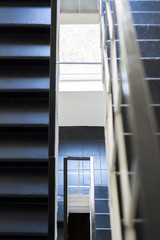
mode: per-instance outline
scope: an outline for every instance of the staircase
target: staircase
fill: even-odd
[[[96,240],[111,240],[111,234],[110,219],[109,204],[108,191],[108,187],[106,186],[95,186],[95,210],[96,228]]]
[[[109,0],[111,11],[106,6],[106,0],[101,3],[101,29],[104,73],[104,88],[106,92],[107,104],[107,112],[106,135],[108,147],[108,163],[110,166],[109,179],[110,183],[111,215],[112,239],[133,239],[135,240],[158,239],[160,234],[158,226],[160,212],[158,208],[159,204],[160,195],[154,187],[159,181],[159,155],[158,150],[160,126],[160,61],[160,1],[132,0],[129,1],[134,25],[137,36],[137,42],[139,46],[142,60],[146,74],[144,83],[143,85],[143,70],[138,70],[133,73],[130,68],[135,69],[136,63],[140,61],[135,59],[136,52],[135,44],[131,45],[134,35],[130,25],[131,21],[125,22],[125,19],[130,20],[128,4],[126,0],[118,1]],[[147,125],[150,120],[151,126],[145,128],[137,134],[140,125]],[[116,14],[115,23],[112,24],[114,7],[114,3],[116,7]],[[151,111],[152,109],[158,124],[157,129],[154,123],[154,119]],[[148,97],[148,93],[145,84],[149,87],[151,98]],[[116,32],[111,37],[112,31],[112,25]],[[133,187],[132,183],[136,184],[136,191]],[[124,49],[124,42],[128,44]],[[139,120],[133,123],[133,119]],[[121,33],[117,34],[119,29]],[[146,112],[149,113],[147,118]],[[104,30],[106,28],[106,36]],[[135,56],[133,50],[133,49],[135,49]],[[131,217],[127,220],[127,216]],[[105,14],[108,10],[108,15]],[[106,25],[104,26],[104,20]],[[148,137],[149,135],[154,137]]]
[[[52,94],[50,84],[50,66],[50,37],[51,15],[50,0],[40,1],[28,0],[23,1],[17,0],[12,1],[4,0],[0,2],[0,213],[0,239],[47,239],[48,235],[48,172],[49,150],[49,138],[51,134],[48,130],[50,122],[49,117],[52,113],[49,108],[49,104]]]

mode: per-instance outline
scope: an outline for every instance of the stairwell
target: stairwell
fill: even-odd
[[[160,1],[130,0],[129,2],[131,10],[133,21],[137,36],[137,42],[140,48],[141,58],[143,62],[146,75],[145,80],[149,87],[151,97],[151,101],[149,103],[149,107],[154,111],[158,126],[156,134],[156,137],[159,143],[160,117],[160,91],[159,93],[160,85],[160,46]],[[123,136],[124,136],[127,161],[128,178],[130,182],[130,190],[132,190],[131,180],[132,180],[135,173],[133,165],[135,164],[137,156],[134,152],[135,150],[135,146],[133,147],[133,137],[131,125],[131,120],[129,117],[130,106],[131,100],[129,103],[129,91],[127,87],[128,82],[126,79],[126,86],[125,83],[125,76],[121,77],[121,73],[124,73],[122,69],[118,69],[118,77],[122,79],[122,102],[120,99],[120,109],[123,122]],[[151,228],[149,231],[146,227],[144,217],[148,214],[146,209],[145,211],[141,199],[141,193],[138,194],[138,208],[133,220],[133,228],[136,233],[132,235],[132,239],[150,239],[159,237],[159,235],[156,236],[155,231],[158,235],[158,228],[150,234]],[[120,222],[120,231],[122,231],[122,235],[120,239],[127,239],[125,234],[127,234],[127,227],[125,221],[123,200],[128,198],[126,193],[125,197],[122,188],[121,176],[122,176],[119,160],[120,156],[119,152],[116,152],[115,169],[116,183],[118,194],[117,203],[119,204]],[[118,22],[116,17],[114,26],[115,28],[115,41],[117,53],[117,58],[114,63],[118,62],[118,67],[123,54],[120,55],[120,37],[118,33]],[[107,50],[109,65],[111,61],[110,57],[111,55],[111,42],[109,34],[108,23],[107,21]],[[114,7],[114,2],[117,8],[124,7],[124,0],[119,6],[118,1],[109,1],[113,13]],[[116,238],[114,222],[116,224],[116,219],[112,220],[111,228],[113,226],[112,233],[113,240]],[[103,1],[103,8],[104,20],[106,17],[106,1]],[[150,175],[150,182],[153,183],[153,174],[148,168],[148,178]],[[151,163],[152,158],[151,157],[147,164],[144,160],[145,168]],[[141,114],[139,111],[139,116],[142,116],[141,121],[143,118],[144,109],[141,109]],[[154,207],[150,205],[150,214],[155,211]],[[115,78],[111,74],[111,81]],[[127,24],[124,27],[127,33]],[[114,118],[116,114],[116,109],[113,114]],[[148,139],[143,139],[143,142],[150,140]],[[127,12],[124,12],[124,16],[127,16]],[[115,123],[113,119],[115,131],[116,133]],[[159,198],[159,194],[153,193]],[[137,98],[137,103],[141,99]],[[159,214],[159,210],[157,209],[157,215]],[[126,41],[131,37],[128,34],[128,38]],[[117,143],[116,147],[121,144]],[[134,76],[131,80],[134,81]],[[122,44],[121,46],[121,52],[122,50]],[[112,87],[114,85],[112,81]],[[145,149],[141,150],[145,152]],[[114,91],[112,88],[111,92]],[[113,104],[115,103],[113,99]],[[154,204],[157,208],[158,206]],[[141,186],[142,190],[143,186]],[[120,20],[120,13],[119,18]]]
[[[49,154],[48,150],[49,144],[48,140],[49,112],[49,89],[50,37],[51,9],[49,0],[43,1],[26,0],[22,2],[18,0],[11,2],[8,0],[4,0],[0,2],[0,133],[0,230],[0,238],[5,239],[37,239],[42,240],[47,239],[48,235],[48,164]],[[160,75],[159,71],[160,63],[160,49],[159,45],[160,37],[160,20],[159,16],[160,8],[160,1],[130,1],[136,31],[146,72],[146,81],[148,82],[152,98],[151,108],[153,106],[158,124],[157,136],[159,140],[160,120]],[[96,219],[97,239],[111,239],[110,230],[108,200],[108,195],[106,185],[95,189]],[[124,125],[127,145],[130,140],[130,134],[128,126],[124,120]],[[137,227],[137,239],[145,239],[141,228]],[[124,119],[127,111],[127,106],[124,98],[122,108]],[[62,219],[58,219],[60,236],[61,238],[63,234],[61,223]],[[130,159],[130,150],[128,145],[127,149],[128,159]],[[107,44],[109,51],[110,44],[108,40]],[[111,5],[113,8],[113,3],[111,0]],[[116,32],[117,40],[118,43],[118,37]]]

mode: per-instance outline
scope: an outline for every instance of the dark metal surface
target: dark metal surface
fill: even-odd
[[[96,230],[95,213],[95,200],[94,183],[94,162],[93,157],[90,157],[90,240],[96,240]]]
[[[67,162],[68,158],[64,158],[64,240],[67,240],[68,238],[68,183],[67,170],[68,172],[67,167]]]
[[[49,154],[48,175],[48,228],[48,240],[55,240],[56,238],[57,230],[56,232],[57,225],[56,214],[57,210],[56,197],[57,199],[56,192],[56,163],[57,159],[56,152],[56,141],[57,143],[56,136],[56,123],[57,125],[56,119],[57,109],[56,111],[57,103],[57,80],[58,82],[57,75],[57,68],[56,64],[57,58],[57,27],[58,7],[57,0],[52,0],[51,3],[51,18],[50,39],[50,81],[49,102],[49,131]]]

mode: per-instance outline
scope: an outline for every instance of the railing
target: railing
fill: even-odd
[[[93,157],[67,157],[65,158],[64,159],[64,240],[67,240],[68,238],[68,217],[69,213],[68,209],[69,205],[68,198],[69,198],[68,187],[74,187],[72,186],[68,186],[68,162],[71,161],[78,161],[78,173],[76,173],[78,177],[78,186],[73,186],[76,187],[78,189],[78,193],[80,196],[80,188],[83,187],[81,188],[87,187],[89,190],[88,195],[89,193],[90,205],[89,203],[90,213],[90,240],[96,240],[96,234],[95,217],[95,213],[94,186],[94,164]],[[90,186],[80,186],[80,161],[89,161],[90,163]]]
[[[49,154],[48,171],[48,240],[57,240],[57,204],[56,200],[57,198],[56,193],[57,189],[56,188],[57,164],[56,164],[58,153],[58,105],[58,85],[59,73],[57,61],[58,61],[58,45],[59,33],[58,35],[59,27],[59,16],[60,10],[59,1],[55,0],[51,0],[51,15],[50,38],[50,77],[49,100],[49,126],[48,133],[49,137],[48,142],[49,147],[48,150]]]
[[[138,239],[138,232],[136,224],[138,222],[146,227],[143,233],[147,232],[145,239],[159,239],[160,233],[159,223],[160,217],[159,205],[160,199],[160,194],[156,186],[160,181],[160,176],[159,172],[160,166],[159,150],[156,136],[157,128],[154,114],[150,106],[151,101],[148,87],[144,79],[145,75],[143,65],[140,59],[140,53],[138,44],[136,41],[136,34],[132,18],[129,2],[128,0],[114,0],[112,6],[109,0],[104,1],[100,0],[100,7],[101,40],[103,72],[103,79],[106,102],[106,128],[105,132],[107,144],[109,175],[109,183],[110,205],[111,216],[112,240],[133,240]],[[139,207],[143,210],[143,214],[138,217],[139,211]],[[126,117],[124,114],[124,107],[127,112]]]
[[[60,69],[60,81],[73,81],[71,80],[77,81],[96,80],[100,80],[100,82],[102,78],[101,63],[102,62],[61,62],[57,62],[58,65],[59,63]]]

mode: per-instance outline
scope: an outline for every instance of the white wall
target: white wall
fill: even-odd
[[[60,92],[59,95],[59,126],[104,126],[104,103],[103,92],[101,91],[87,91],[83,92]]]

